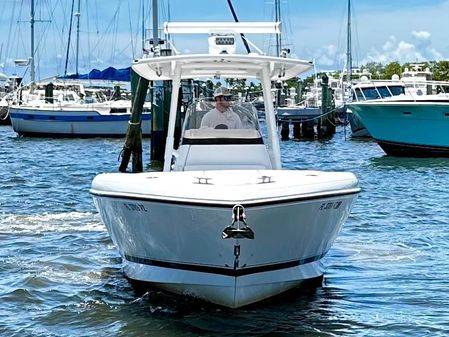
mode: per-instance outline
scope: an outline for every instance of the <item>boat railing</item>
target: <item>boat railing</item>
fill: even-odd
[[[373,100],[389,100],[395,96],[404,95],[413,100],[413,101],[422,100],[423,96],[435,95],[449,99],[449,81],[442,81],[418,80],[414,81],[392,80],[371,80],[367,81],[361,82],[351,87],[352,94],[352,101],[355,102]],[[398,88],[402,88],[402,92],[398,91]]]

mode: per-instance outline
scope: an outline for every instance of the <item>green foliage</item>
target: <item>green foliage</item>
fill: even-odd
[[[398,75],[399,77],[402,73],[402,68],[399,62],[392,62],[385,67],[382,77],[382,79],[391,80],[393,75]]]
[[[440,61],[435,64],[431,69],[433,73],[433,79],[437,81],[447,81],[449,78],[449,61]]]
[[[379,62],[369,62],[363,67],[372,75],[372,79],[379,79],[383,78],[384,69],[383,65]]]

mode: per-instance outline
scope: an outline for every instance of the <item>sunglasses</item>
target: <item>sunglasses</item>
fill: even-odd
[[[223,96],[223,100],[226,101],[231,101],[232,100],[232,96],[228,95],[230,96]]]

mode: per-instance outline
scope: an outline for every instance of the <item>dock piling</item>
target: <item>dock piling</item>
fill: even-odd
[[[142,137],[141,124],[143,107],[149,85],[149,81],[132,71],[131,73],[131,77],[132,95],[132,101],[131,116],[127,132],[124,146],[121,155],[121,162],[119,168],[119,172],[126,172],[129,161],[132,156],[132,172],[143,172],[142,149]]]

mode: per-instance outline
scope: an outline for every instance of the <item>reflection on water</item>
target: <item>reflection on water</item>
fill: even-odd
[[[283,165],[288,168],[351,171],[359,177],[362,190],[351,215],[325,260],[327,267],[322,286],[303,287],[264,302],[236,310],[225,309],[189,298],[169,294],[153,289],[144,294],[137,294],[121,272],[121,259],[95,210],[88,192],[92,178],[99,172],[116,172],[119,164],[117,159],[123,145],[122,139],[36,139],[16,137],[9,127],[0,127],[0,152],[2,159],[0,188],[0,336],[299,336],[418,336],[449,335],[449,299],[447,295],[449,253],[449,219],[448,214],[449,158],[396,158],[386,156],[373,140],[353,140],[340,129],[332,139],[324,141],[286,141],[281,143]],[[153,167],[146,153],[144,163],[149,169]],[[144,149],[150,150],[149,144],[144,139]]]

